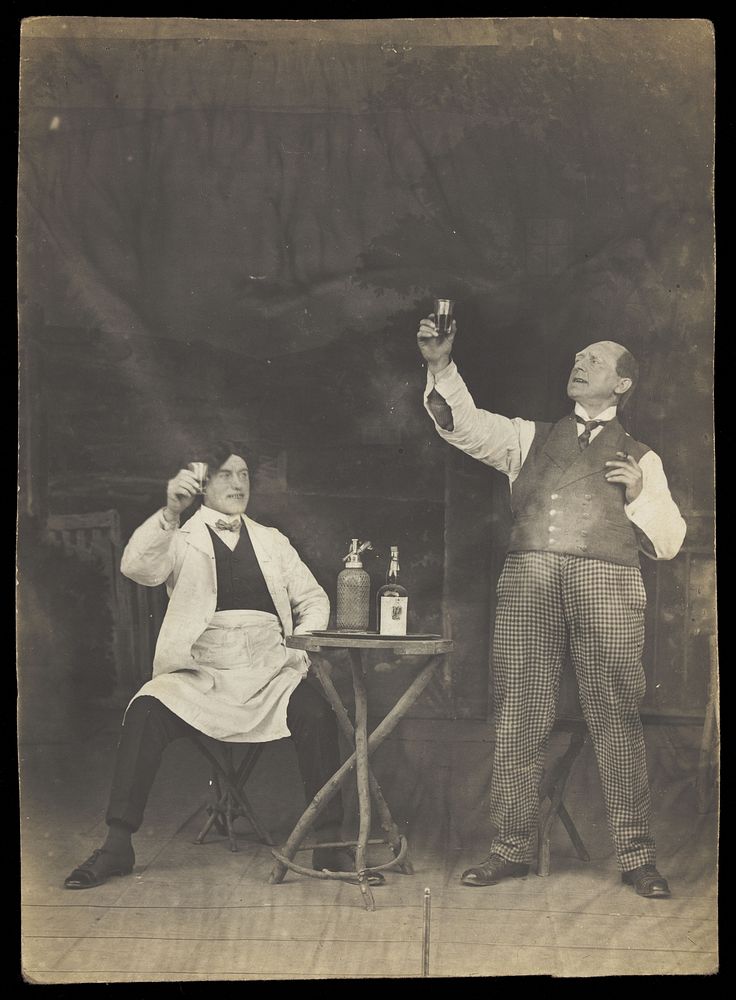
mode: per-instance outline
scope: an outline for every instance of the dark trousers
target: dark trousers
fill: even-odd
[[[202,735],[153,696],[141,696],[133,701],[126,714],[117,751],[112,784],[106,818],[108,825],[113,822],[124,826],[133,832],[139,829],[147,800],[165,748],[173,741],[182,738]],[[337,727],[333,711],[321,694],[306,681],[302,681],[289,698],[287,712],[287,725],[294,741],[305,797],[307,803],[340,766]],[[315,828],[330,837],[337,834],[342,820],[342,807],[340,797],[334,796],[320,815]]]

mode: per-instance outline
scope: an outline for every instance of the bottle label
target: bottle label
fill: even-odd
[[[380,601],[380,635],[405,635],[407,631],[408,596],[381,596]]]

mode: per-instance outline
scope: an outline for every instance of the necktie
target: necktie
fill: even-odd
[[[584,425],[584,429],[578,437],[579,447],[583,450],[587,447],[590,441],[590,437],[593,430],[597,427],[606,425],[607,421],[601,420],[592,420],[586,421],[576,413],[575,418],[578,423]]]
[[[214,527],[219,530],[239,531],[241,522],[239,517],[232,521],[226,521],[222,519],[218,519],[215,523]]]

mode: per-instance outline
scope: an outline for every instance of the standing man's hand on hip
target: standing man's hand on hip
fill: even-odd
[[[420,352],[426,361],[430,372],[437,374],[449,365],[452,348],[456,332],[456,325],[454,319],[446,336],[439,336],[436,327],[434,314],[430,314],[428,318],[421,320],[417,337],[417,341]]]

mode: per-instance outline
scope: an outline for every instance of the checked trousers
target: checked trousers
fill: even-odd
[[[544,551],[510,552],[500,577],[493,649],[496,740],[491,787],[491,818],[498,831],[490,849],[511,862],[529,862],[539,806],[538,792],[550,734],[554,723],[564,654],[569,649],[578,684],[580,701],[597,759],[609,827],[620,868],[625,871],[655,861],[655,845],[649,829],[650,802],[645,749],[639,706],[646,688],[642,661],[646,596],[639,568]]]

